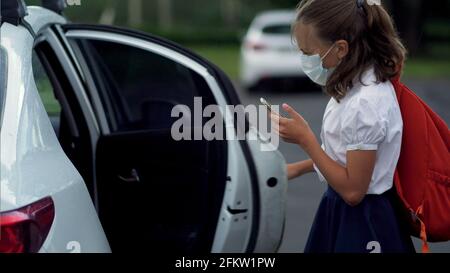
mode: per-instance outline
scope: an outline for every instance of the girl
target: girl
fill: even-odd
[[[291,117],[285,118],[275,114],[271,115],[278,133],[285,141],[297,144],[310,156],[310,160],[288,165],[288,175],[291,180],[306,173],[316,171],[320,179],[327,182],[329,186],[320,205],[304,252],[414,252],[410,237],[400,227],[393,208],[390,196],[393,185],[393,178],[401,147],[403,122],[395,93],[390,79],[400,76],[406,52],[396,32],[390,17],[382,6],[368,0],[304,0],[299,5],[298,16],[293,29],[301,54],[301,66],[305,73],[315,82],[323,86],[326,92],[331,98],[325,110],[320,145],[306,121],[286,103],[282,107]]]

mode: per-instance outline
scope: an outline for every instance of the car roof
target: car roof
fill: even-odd
[[[255,17],[254,21],[253,26],[259,28],[269,25],[274,24],[288,24],[292,23],[295,19],[296,15],[297,14],[295,10],[272,10],[270,11],[266,11],[259,14]]]

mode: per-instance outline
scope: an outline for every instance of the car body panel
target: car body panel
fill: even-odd
[[[54,12],[44,8],[36,6],[29,6],[28,9],[28,15],[24,19],[32,28],[35,33],[38,33],[48,25],[53,24],[64,24],[68,22],[65,18]]]
[[[261,200],[259,230],[254,252],[259,253],[276,252],[281,244],[282,238],[284,231],[286,216],[286,205],[288,185],[287,176],[286,162],[283,156],[273,145],[269,140],[262,137],[255,127],[251,127],[248,133],[249,145],[255,160],[258,175],[259,187],[258,187]]]
[[[1,153],[1,186],[0,211],[7,211],[17,209],[49,196],[53,199],[55,206],[55,218],[41,252],[66,252],[72,241],[78,243],[84,252],[109,252],[110,248],[83,180],[78,172],[62,150],[40,98],[34,79],[32,65],[32,56],[34,40],[28,29],[22,26],[14,26],[4,22],[1,28],[1,45],[5,50],[8,59],[7,68],[7,83],[3,122],[1,129],[0,149]],[[64,19],[47,10],[38,8],[34,9],[30,8],[30,17],[34,23],[36,32],[40,32],[39,26],[44,27],[50,24],[64,22]]]
[[[256,28],[260,28],[264,27],[268,25],[278,24],[280,23],[291,24],[294,19],[295,19],[296,13],[295,11],[287,9],[288,10],[273,10],[261,12],[261,13],[257,15],[252,23],[252,27]]]
[[[304,73],[300,68],[300,56],[298,52],[298,48],[293,37],[290,33],[275,34],[265,33],[264,28],[272,26],[285,26],[289,28],[295,18],[296,13],[292,11],[271,11],[262,13],[255,18],[243,40],[243,44],[241,48],[241,76],[241,83],[247,88],[257,85],[262,80],[271,78],[294,77],[305,77]],[[263,48],[257,50],[253,49],[250,45],[258,45]]]
[[[253,212],[256,209],[253,204],[253,198],[250,173],[247,164],[241,164],[246,160],[236,142],[229,144],[228,171],[229,178],[227,183],[219,221],[217,225],[214,242],[212,249],[212,253],[233,253],[246,252],[250,240],[252,229],[252,218],[255,217]],[[244,213],[234,214],[229,211],[229,208],[235,210],[241,210]]]

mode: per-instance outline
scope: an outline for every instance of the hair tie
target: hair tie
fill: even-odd
[[[357,0],[357,7],[359,8],[363,8],[363,5],[365,0]]]

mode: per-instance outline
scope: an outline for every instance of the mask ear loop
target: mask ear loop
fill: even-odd
[[[333,44],[332,48],[331,46],[330,48],[327,52],[321,59],[322,62],[327,56],[328,56],[331,51],[331,50],[335,48],[336,44]]]

